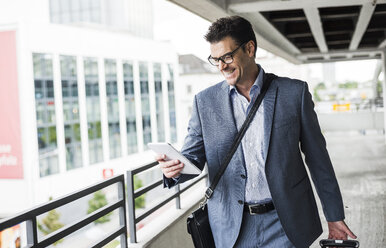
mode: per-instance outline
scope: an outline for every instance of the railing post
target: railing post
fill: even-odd
[[[128,208],[129,220],[130,240],[131,243],[135,243],[137,242],[136,233],[136,229],[135,212],[135,208],[134,189],[134,184],[133,179],[134,181],[133,171],[129,170],[127,172],[127,198]]]
[[[119,208],[119,222],[121,226],[125,226],[126,228],[125,233],[121,235],[120,236],[120,240],[121,246],[122,248],[126,248],[128,247],[127,238],[127,229],[126,214],[126,210],[125,203],[126,205],[125,194],[125,183],[124,179],[118,182],[118,195],[119,199],[123,200],[124,204],[124,206]]]
[[[180,196],[180,194],[178,194],[176,197],[176,209],[181,209]],[[180,193],[178,192],[180,192],[180,186],[178,183],[175,187],[176,192]]]
[[[38,242],[37,237],[37,229],[36,216],[35,216],[31,219],[26,221],[26,227],[27,243],[27,247],[34,247],[37,243]]]

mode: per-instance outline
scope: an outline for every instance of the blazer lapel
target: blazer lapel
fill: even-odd
[[[233,108],[230,97],[229,92],[229,85],[228,85],[225,80],[221,86],[221,91],[218,91],[217,97],[218,101],[215,101],[217,104],[216,108],[221,119],[226,126],[231,132],[229,134],[225,134],[225,135],[229,135],[231,136],[233,141],[233,137],[237,134],[237,128],[233,112]]]
[[[273,119],[275,108],[275,104],[277,92],[277,86],[273,81],[265,96],[263,101],[264,105],[264,139],[263,144],[264,148],[264,161],[266,161],[270,142],[271,132],[273,123]]]

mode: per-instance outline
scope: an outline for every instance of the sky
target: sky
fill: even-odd
[[[202,18],[166,0],[153,0],[154,6],[154,28],[155,30],[154,35],[156,40],[168,40],[175,46],[178,53],[181,54],[193,54],[204,60],[209,56],[209,44],[205,41],[203,37],[206,33],[210,23]],[[375,60],[361,60],[363,61],[335,62],[336,82],[342,82],[351,81],[364,82],[372,79],[373,77],[377,61]],[[322,64],[318,63],[316,64],[310,64],[310,70],[314,77],[323,78],[323,73]],[[258,47],[257,54],[267,52]]]

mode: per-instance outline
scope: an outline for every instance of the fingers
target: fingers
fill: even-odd
[[[178,160],[171,160],[167,161],[163,160],[167,157],[164,155],[157,155],[155,158],[159,163],[162,171],[165,176],[165,177],[170,178],[179,176],[180,173],[184,166],[185,165]]]
[[[163,172],[165,176],[165,177],[170,178],[174,178],[179,176],[182,169],[183,168],[183,164],[181,163],[176,166],[170,167],[167,169],[165,170],[169,170],[164,172]]]
[[[344,227],[342,228],[346,235],[346,239],[347,237],[347,235],[352,238],[355,239],[358,237],[350,230],[348,226],[344,223]]]
[[[330,239],[334,239],[347,240],[348,236],[349,236],[354,239],[358,238],[357,237],[348,227],[345,223],[344,221],[340,221],[336,222],[328,222],[329,230],[329,234],[328,238]]]
[[[158,154],[155,156],[155,160],[159,162],[164,161],[166,159],[166,155],[164,154]]]

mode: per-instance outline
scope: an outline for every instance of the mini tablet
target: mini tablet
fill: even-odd
[[[158,154],[165,154],[166,156],[166,161],[170,160],[177,159],[184,164],[184,167],[181,172],[183,174],[200,174],[201,170],[198,168],[185,157],[170,144],[168,143],[148,143],[147,146],[152,150]]]

